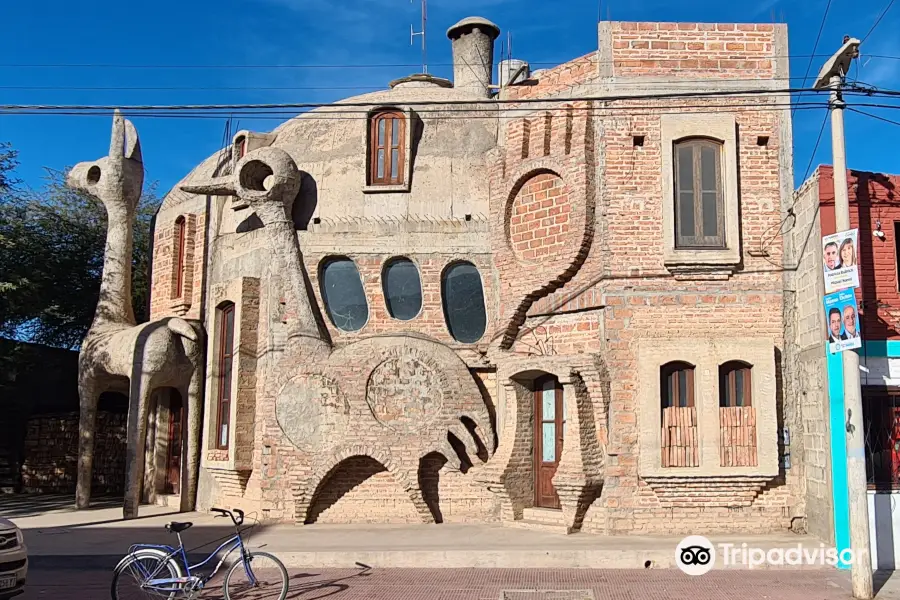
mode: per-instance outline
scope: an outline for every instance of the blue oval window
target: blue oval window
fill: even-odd
[[[410,260],[406,258],[396,258],[388,262],[383,272],[383,289],[387,309],[391,317],[401,320],[410,320],[417,316],[422,306],[422,293],[420,277],[416,265]]]
[[[466,262],[460,262],[452,265],[445,270],[442,280],[442,298],[444,314],[448,329],[453,338],[460,342],[471,343],[478,341],[484,334],[486,326],[486,316],[483,289],[480,275],[477,269],[473,264]]]
[[[322,268],[320,280],[321,292],[327,313],[334,326],[344,331],[356,331],[360,329],[366,324],[368,317],[368,306],[360,275],[355,263],[347,258],[334,258],[325,262]]]

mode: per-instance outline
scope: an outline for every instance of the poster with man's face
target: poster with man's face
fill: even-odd
[[[854,289],[836,292],[825,296],[824,301],[827,329],[827,340],[829,344],[829,352],[834,353],[861,347],[862,343],[859,327],[859,318],[857,302]]]
[[[826,295],[844,289],[859,287],[858,260],[858,229],[846,231],[823,237],[823,264]]]

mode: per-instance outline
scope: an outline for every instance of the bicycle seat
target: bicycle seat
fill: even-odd
[[[179,533],[188,529],[194,524],[191,522],[172,522],[166,525],[167,531],[174,533]]]

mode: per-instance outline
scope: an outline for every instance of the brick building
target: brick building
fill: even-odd
[[[900,556],[900,518],[895,517],[896,491],[900,486],[900,382],[900,332],[900,276],[898,270],[900,254],[900,206],[897,199],[900,177],[852,170],[847,172],[851,228],[859,228],[858,257],[860,287],[856,290],[863,344],[860,355],[869,493],[869,512],[874,561],[879,568],[896,568],[895,556]],[[822,299],[824,288],[821,237],[836,233],[833,167],[821,165],[799,190],[793,209],[795,216],[788,243],[793,247],[794,260],[785,262],[796,269],[796,311],[798,354],[798,391],[804,400],[803,410],[806,442],[804,460],[809,478],[809,496],[819,499],[808,504],[810,527],[826,531],[833,521],[834,541],[841,549],[849,546],[849,515],[846,480],[846,450],[844,428],[843,369],[841,355],[823,351],[826,328]]]
[[[800,455],[787,470],[781,466],[779,428],[801,426],[798,405],[785,391],[782,238],[767,235],[781,222],[792,192],[791,124],[782,89],[789,73],[785,25],[600,22],[598,50],[555,68],[531,73],[524,61],[505,61],[495,87],[491,62],[497,26],[473,17],[450,28],[455,80],[418,75],[391,82],[391,88],[304,113],[269,133],[238,132],[233,145],[205,161],[166,197],[155,223],[151,315],[183,314],[203,321],[208,331],[207,376],[199,506],[228,503],[260,511],[264,518],[302,522],[483,522],[613,534],[784,530],[804,524],[807,488]],[[282,265],[285,247],[273,246],[274,226],[237,197],[194,194],[184,189],[233,172],[244,187],[274,172],[256,155],[275,148],[288,152],[300,171],[300,191],[286,203],[302,258]],[[316,315],[316,344],[298,350],[288,338],[307,313]],[[163,494],[166,477],[149,473],[149,496]],[[172,455],[163,436],[151,465]],[[171,431],[174,420],[160,410],[157,431]],[[181,401],[162,393],[159,406]]]

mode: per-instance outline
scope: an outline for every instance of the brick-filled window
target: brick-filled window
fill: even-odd
[[[404,183],[404,163],[405,157],[406,123],[404,115],[398,111],[382,111],[374,115],[370,121],[370,142],[369,146],[370,158],[370,185],[399,185]]]
[[[751,379],[752,365],[739,361],[732,361],[721,365],[719,369],[719,392],[720,466],[731,467],[740,467],[757,466],[758,462],[756,418],[756,412],[752,405],[751,390]]]
[[[235,307],[233,303],[224,303],[218,308],[219,326],[219,349],[217,379],[217,416],[215,437],[215,449],[228,449],[230,430],[230,408],[232,397],[232,381],[234,350],[234,339]]]
[[[694,396],[694,366],[684,362],[670,362],[660,368],[661,438],[661,467],[699,467],[699,451],[697,429],[698,422]]]
[[[719,404],[721,408],[732,407],[752,407],[751,390],[751,366],[745,363],[736,361],[723,364],[719,370],[720,387],[719,392]]]
[[[675,166],[675,220],[676,232],[675,239],[677,248],[725,248],[724,199],[722,168],[723,145],[715,140],[693,138],[676,142],[674,148]]]
[[[186,262],[186,248],[187,228],[184,216],[180,216],[175,220],[174,251],[174,284],[172,292],[172,298],[181,298],[184,293],[184,289]]]

